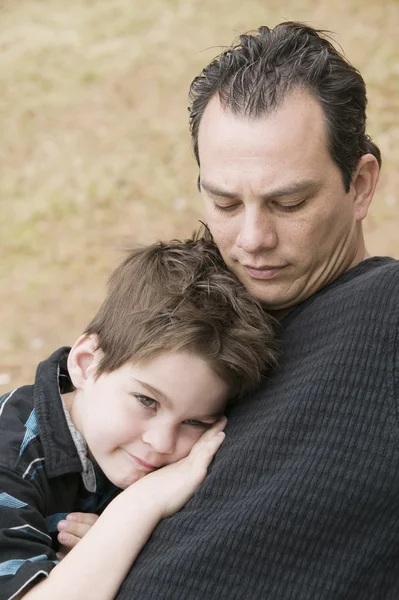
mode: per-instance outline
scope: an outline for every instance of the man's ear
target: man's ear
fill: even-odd
[[[93,376],[98,360],[98,355],[100,351],[98,348],[98,341],[96,336],[92,335],[82,334],[78,339],[73,346],[68,357],[68,370],[72,383],[77,390],[82,390],[85,386],[89,378]]]
[[[356,221],[362,221],[367,215],[370,204],[372,200],[379,176],[379,165],[377,160],[373,154],[365,154],[360,159],[352,180],[351,186],[354,192],[354,212]]]

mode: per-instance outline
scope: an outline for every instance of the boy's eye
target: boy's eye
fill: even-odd
[[[208,429],[212,427],[213,423],[208,423],[197,420],[189,419],[184,421],[184,424],[188,424],[187,425],[199,428]]]
[[[138,401],[141,404],[146,407],[153,407],[156,403],[156,401],[144,395],[138,394],[134,394],[134,396]]]

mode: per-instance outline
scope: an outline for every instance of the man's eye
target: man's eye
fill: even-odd
[[[237,204],[227,205],[219,205],[215,203],[213,203],[214,210],[218,212],[225,213],[233,212],[237,207],[238,206]]]
[[[308,199],[305,199],[298,202],[296,204],[288,205],[280,204],[276,202],[274,205],[280,210],[284,212],[292,212],[297,210],[301,208],[306,204],[307,200]]]
[[[213,423],[208,423],[197,420],[189,419],[184,421],[184,424],[186,424],[190,426],[199,428],[208,429],[212,427]]]
[[[134,396],[138,401],[141,404],[146,407],[151,407],[155,406],[156,402],[156,401],[151,398],[147,397],[148,396],[138,394],[134,394]]]

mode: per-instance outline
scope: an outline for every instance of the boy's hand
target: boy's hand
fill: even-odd
[[[208,430],[200,438],[194,445],[189,455],[177,462],[166,466],[149,474],[127,488],[121,495],[132,494],[148,506],[152,505],[159,514],[160,519],[168,517],[181,509],[194,494],[206,477],[208,467],[222,443],[225,437],[223,430],[227,422],[227,418],[223,416]]]
[[[59,551],[56,555],[60,561],[83,537],[90,529],[98,519],[98,515],[90,513],[85,513],[75,512],[67,515],[66,520],[59,521],[57,525],[57,529],[59,532],[57,538],[60,543]]]
[[[111,504],[125,502],[131,494],[138,500],[138,504],[144,506],[153,506],[160,519],[168,517],[182,508],[193,495],[206,477],[208,467],[223,441],[225,437],[223,430],[227,422],[227,418],[223,416],[208,430],[201,437],[194,445],[189,455],[178,462],[169,465],[147,475],[122,492]],[[57,557],[61,560],[78,543],[100,517],[91,513],[70,513],[65,520],[60,521],[57,525],[59,533],[57,538],[61,545]]]

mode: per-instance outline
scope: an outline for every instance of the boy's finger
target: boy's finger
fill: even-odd
[[[57,552],[56,554],[57,558],[59,561],[63,560],[64,557],[65,559],[66,554],[62,552]]]
[[[204,432],[202,435],[193,447],[194,448],[201,447],[208,444],[213,442],[214,439],[221,439],[217,436],[222,432],[226,426],[227,422],[227,418],[224,416],[222,416],[213,424],[211,428]]]
[[[223,431],[227,423],[227,419],[224,415],[218,419],[209,429],[202,434],[197,443],[198,444],[205,442],[207,442],[215,437],[219,432]]]
[[[74,512],[70,513],[66,516],[66,520],[71,521],[76,521],[87,524],[92,525],[97,521],[98,517],[98,515],[92,513]]]
[[[77,537],[71,534],[64,531],[63,531],[58,534],[57,538],[60,544],[64,546],[69,550],[73,548],[78,544],[81,539],[80,537]]]
[[[92,526],[92,524],[77,522],[79,521],[67,520],[61,520],[57,525],[57,530],[60,532],[64,532],[75,536],[81,538],[87,533]]]
[[[219,449],[225,438],[225,434],[223,431],[219,431],[211,437],[206,439],[201,438],[197,444],[193,446],[188,458],[189,458],[190,463],[195,463],[199,461],[203,466],[208,467],[214,456]]]
[[[226,416],[225,415],[221,415],[218,419],[213,426],[214,429],[218,431],[222,431],[226,427],[228,420]]]

